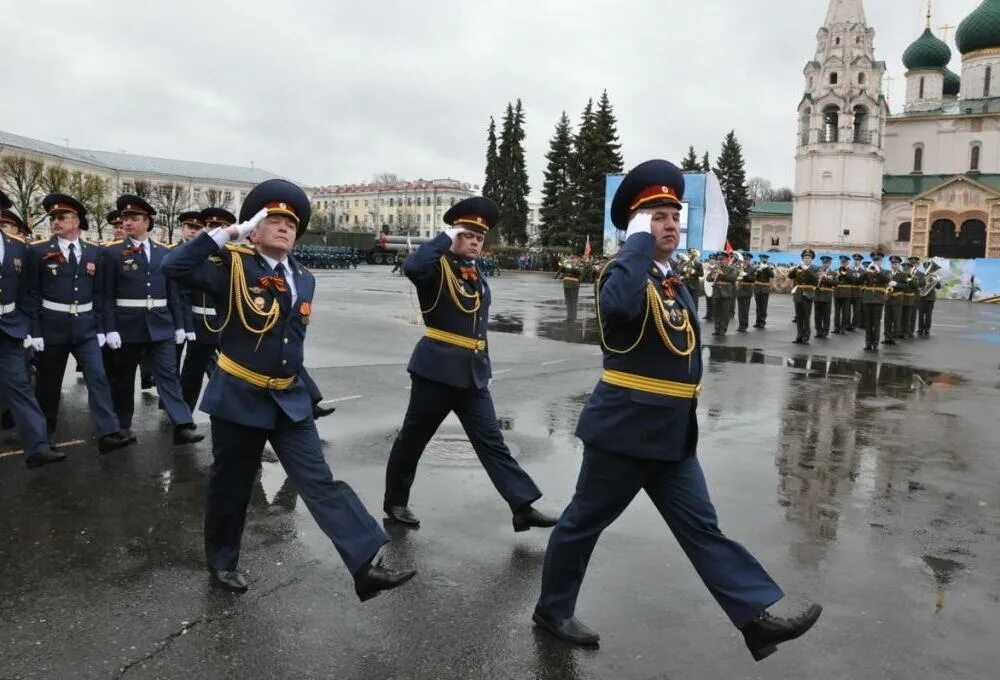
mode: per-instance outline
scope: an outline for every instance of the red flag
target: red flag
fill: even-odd
[[[733,252],[733,249],[730,242],[729,243],[728,238],[725,243],[725,245],[724,249],[725,253],[730,254]]]
[[[380,236],[379,241],[380,246],[384,248],[387,244],[387,237],[383,232]]]
[[[590,238],[588,234],[586,241],[583,256],[584,259],[587,260],[590,258],[591,252],[591,247]]]

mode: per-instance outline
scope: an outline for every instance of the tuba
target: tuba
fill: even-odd
[[[932,260],[930,260],[924,263],[924,267],[926,272],[924,284],[919,293],[920,297],[924,297],[928,295],[937,288],[941,281],[941,276],[937,273],[942,267]]]

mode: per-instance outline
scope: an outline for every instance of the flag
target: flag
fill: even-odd
[[[731,244],[728,239],[727,239],[725,243],[724,250],[727,255],[731,254],[733,251]]]
[[[387,244],[387,237],[383,232],[380,236],[379,241],[379,245],[383,248],[385,248]]]
[[[590,237],[588,233],[587,237],[584,250],[583,257],[586,260],[590,258],[591,252],[591,246]]]
[[[408,233],[407,236],[407,249],[411,252],[413,248],[410,235]]]

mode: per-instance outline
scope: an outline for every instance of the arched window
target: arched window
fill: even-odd
[[[992,66],[985,66],[984,85],[984,90],[983,97],[990,97],[991,84]]]
[[[955,225],[953,221],[948,219],[939,219],[934,221],[931,227],[929,241],[929,249],[928,253],[929,257],[953,257],[957,247],[957,240],[955,232]]]
[[[832,143],[838,141],[839,117],[839,108],[835,105],[828,105],[823,112],[823,119],[822,142]]]
[[[971,147],[970,156],[970,171],[975,172],[979,172],[980,158],[980,150],[981,148],[978,144]]]
[[[835,45],[838,45],[838,47],[841,43],[841,39],[842,38],[839,37],[835,38]]]
[[[962,224],[959,232],[957,245],[960,250],[954,257],[969,259],[970,258],[980,258],[985,257],[986,251],[986,226],[983,221],[976,219],[971,219],[966,221]]]
[[[853,129],[853,141],[856,143],[871,143],[871,135],[868,130],[868,113],[866,107],[859,105],[854,108]]]
[[[919,91],[918,98],[923,100],[925,88],[925,81],[922,76],[919,80]]]
[[[923,155],[923,146],[917,146],[914,150],[913,173],[922,173]]]
[[[909,242],[911,237],[911,222],[907,221],[902,223],[898,226],[897,241],[904,242]]]
[[[862,86],[865,82],[865,74],[863,73],[858,73],[858,84],[862,84]]]
[[[834,72],[830,74],[829,79],[829,84],[834,85],[838,84],[838,72]]]

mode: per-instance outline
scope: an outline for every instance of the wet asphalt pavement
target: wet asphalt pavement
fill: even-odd
[[[670,678],[995,678],[1000,621],[1000,474],[1000,306],[938,302],[933,336],[867,356],[860,333],[794,346],[790,298],[773,296],[768,330],[731,336],[706,348],[704,391],[700,403],[700,456],[724,531],[749,547],[789,595],[777,612],[817,600],[826,611],[813,631],[758,665],[701,583],[648,499],[640,496],[599,542],[579,601],[578,616],[603,635],[599,650],[576,650],[540,634],[530,624],[548,531],[513,534],[508,510],[487,480],[454,418],[447,420],[422,461],[410,504],[424,524],[412,533],[390,526],[389,558],[421,571],[409,585],[362,605],[356,600],[350,576],[289,485],[273,455],[265,465],[250,509],[241,563],[252,587],[243,597],[213,590],[203,566],[201,520],[209,442],[173,451],[168,424],[150,391],[137,398],[138,447],[103,457],[95,452],[83,385],[68,371],[58,442],[68,442],[69,463],[26,471],[10,430],[0,437],[0,678],[549,678],[553,679]],[[321,274],[306,364],[338,412],[318,423],[335,476],[348,480],[373,512],[380,511],[385,459],[409,398],[405,362],[422,329],[408,282],[379,267]],[[561,282],[529,273],[493,278],[493,394],[510,449],[546,494],[537,506],[558,513],[572,496],[582,445],[571,435],[582,405],[600,373],[590,288],[582,289],[578,324],[564,322]],[[207,415],[195,415],[207,432]]]

